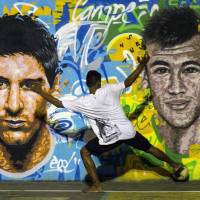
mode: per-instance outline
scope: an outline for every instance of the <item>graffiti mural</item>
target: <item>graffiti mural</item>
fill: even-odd
[[[25,31],[19,24],[18,28],[8,21],[6,26],[1,21],[0,24],[5,30],[2,34],[6,35],[7,40],[12,40],[8,47],[0,46],[0,73],[0,90],[2,98],[0,104],[0,124],[1,128],[0,145],[0,180],[7,180],[17,179],[24,180],[87,180],[87,174],[81,159],[80,150],[94,135],[88,121],[83,115],[64,108],[58,108],[46,102],[43,98],[31,93],[27,88],[31,80],[43,81],[47,91],[51,92],[60,99],[73,99],[88,94],[88,89],[86,85],[86,75],[89,70],[96,70],[103,75],[102,83],[116,83],[124,80],[138,65],[138,57],[142,58],[145,53],[142,47],[142,34],[144,26],[155,13],[162,8],[176,6],[189,6],[200,13],[200,0],[175,0],[171,1],[155,0],[117,0],[50,0],[20,1],[12,0],[8,1],[2,0],[0,4],[0,14],[6,16],[14,15],[25,24],[25,19],[18,17],[17,13],[23,16],[30,15],[37,24],[30,25],[28,21],[26,25],[30,30],[30,38],[23,36],[31,50],[23,49],[23,41],[16,39]],[[124,111],[128,117],[135,113],[135,117],[131,121],[136,130],[143,134],[152,144],[167,153],[172,159],[181,161],[188,167],[190,174],[190,180],[200,179],[199,167],[200,163],[199,139],[197,135],[199,131],[199,123],[193,127],[191,123],[181,129],[187,129],[192,132],[194,139],[188,136],[180,139],[172,134],[176,131],[177,124],[186,122],[189,117],[188,113],[192,113],[196,108],[180,113],[173,114],[173,109],[176,105],[170,109],[162,107],[166,81],[159,74],[156,80],[148,68],[125,93],[119,98]],[[103,155],[98,159],[94,157],[101,178],[127,181],[169,178],[168,165],[141,151],[123,145]],[[38,30],[38,24],[44,25],[50,33],[34,31],[34,27]],[[187,85],[191,85],[190,91],[197,95],[198,88],[191,84],[186,77]],[[57,43],[51,43],[51,34],[55,37]],[[37,51],[40,45],[44,47],[44,52]],[[42,40],[35,40],[36,33]],[[174,59],[171,64],[176,65],[178,61]],[[7,59],[3,55],[12,55]],[[55,58],[56,50],[59,58]],[[41,70],[41,64],[46,67]],[[153,102],[150,98],[153,93]],[[151,47],[147,47],[151,53]],[[179,78],[173,76],[174,80]],[[197,114],[193,118],[197,118]]]

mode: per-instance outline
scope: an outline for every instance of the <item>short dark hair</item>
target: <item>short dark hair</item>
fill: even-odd
[[[16,14],[14,15],[3,15],[0,19],[0,56],[11,55],[19,53],[30,55],[34,57],[40,63],[41,63],[44,68],[50,87],[52,87],[55,77],[58,72],[58,59],[55,38],[51,35],[47,29],[42,23],[38,21],[36,17],[25,15]]]
[[[86,79],[86,85],[89,87],[93,86],[98,82],[96,81],[101,81],[101,74],[98,72],[94,70],[90,70],[87,74]]]
[[[169,8],[165,8],[155,13],[150,19],[146,25],[143,34],[143,39],[145,44],[156,43],[158,43],[162,48],[165,47],[169,47],[183,43],[192,38],[194,35],[199,34],[198,32],[199,16],[194,10],[188,7],[171,7]]]

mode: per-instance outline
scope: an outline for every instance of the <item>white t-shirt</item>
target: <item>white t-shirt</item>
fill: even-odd
[[[112,144],[119,140],[123,140],[132,138],[135,136],[136,132],[133,127],[131,123],[124,113],[122,108],[120,104],[120,96],[125,88],[124,82],[116,84],[109,84],[97,90],[95,94],[89,94],[85,96],[80,97],[74,100],[62,100],[63,106],[73,111],[79,112],[87,117],[92,128],[95,133],[99,139],[99,144],[104,145]]]

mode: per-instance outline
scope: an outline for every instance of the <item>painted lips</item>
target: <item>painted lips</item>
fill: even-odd
[[[13,129],[17,129],[23,127],[25,123],[25,121],[19,120],[4,120],[9,128]]]
[[[168,106],[169,107],[173,110],[184,110],[188,105],[190,101],[188,100],[170,100],[166,102],[165,102]]]

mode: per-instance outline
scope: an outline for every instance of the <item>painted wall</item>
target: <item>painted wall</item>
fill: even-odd
[[[61,74],[60,83],[60,87],[56,89],[62,98],[72,98],[87,94],[88,92],[85,82],[85,78],[88,70],[94,69],[99,71],[103,76],[103,83],[114,83],[122,81],[132,72],[137,65],[137,56],[143,57],[144,53],[141,49],[141,35],[145,22],[152,16],[154,12],[162,7],[188,5],[200,12],[200,0],[172,0],[168,1],[158,0],[137,0],[133,1],[129,0],[81,0],[77,1],[69,0],[37,0],[33,1],[27,0],[22,1],[10,0],[2,0],[0,3],[0,11],[1,15],[6,14],[10,15],[18,12],[22,14],[33,14],[38,16],[38,20],[46,26],[55,36],[58,40],[59,69]],[[9,167],[7,160],[13,159],[8,156],[0,155],[0,180],[7,180],[19,179],[28,180],[85,180],[86,174],[79,152],[81,148],[93,135],[87,131],[89,126],[87,120],[81,114],[72,112],[66,109],[57,109],[53,106],[49,105],[48,110],[48,139],[50,142],[39,144],[34,150],[35,154],[40,154],[30,166],[27,157],[25,158],[27,167],[16,169]],[[126,181],[136,180],[161,179],[168,179],[169,177],[167,170],[170,170],[168,166],[155,158],[135,149],[125,146],[120,147],[100,157],[99,159],[95,158],[99,173],[102,179],[110,179]],[[160,123],[157,118],[157,113],[154,108],[152,102],[149,102],[138,118],[132,121],[136,129],[140,132],[154,145],[167,153],[172,159],[181,160],[189,168],[191,180],[200,179],[200,173],[199,169],[200,161],[199,143],[190,146],[187,153],[174,152],[167,145],[165,141],[161,136],[157,127]],[[121,103],[126,114],[128,115],[140,109],[141,105],[149,93],[149,89],[141,86],[143,76],[141,76],[134,85],[121,96]]]

